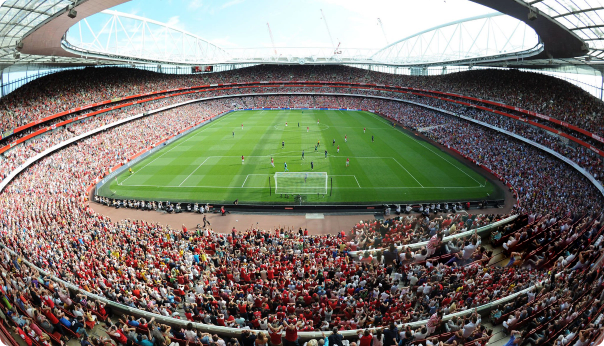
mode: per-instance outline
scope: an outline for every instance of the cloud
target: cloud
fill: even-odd
[[[201,0],[190,0],[187,6],[188,9],[191,10],[196,10],[202,7],[203,5],[203,1]]]
[[[140,8],[138,7],[134,7],[130,9],[127,13],[133,15],[138,15],[140,12]]]
[[[183,30],[185,30],[184,25],[185,24],[180,21],[180,17],[178,16],[171,16],[165,24],[169,26],[177,28]]]
[[[231,41],[230,40],[230,36],[225,36],[227,37],[215,38],[217,39],[212,39],[211,42],[216,45],[223,48],[233,48],[239,46]]]
[[[220,7],[221,10],[227,8],[244,2],[244,0],[232,0],[230,1],[225,3],[221,6]]]

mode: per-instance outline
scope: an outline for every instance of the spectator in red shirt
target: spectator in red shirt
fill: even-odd
[[[283,345],[282,337],[283,327],[278,324],[277,322],[273,322],[269,327],[270,344],[273,346],[279,346]]]
[[[358,331],[359,337],[359,346],[372,346],[373,336],[368,329],[363,330],[365,331],[360,330]]]
[[[297,321],[296,323],[294,318],[294,323],[289,323],[285,320],[284,319],[283,323],[285,326],[285,337],[283,341],[283,345],[286,346],[299,346],[298,339],[298,329],[302,328],[304,326],[304,322],[302,321]]]

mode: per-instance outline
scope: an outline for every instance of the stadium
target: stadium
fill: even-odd
[[[604,8],[598,0],[426,0],[421,2],[316,0],[307,2],[162,0],[1,0],[0,177],[0,344],[11,346],[462,346],[599,346],[604,341],[604,187]]]

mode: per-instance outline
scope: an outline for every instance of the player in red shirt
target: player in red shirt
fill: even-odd
[[[244,157],[242,154],[242,164],[244,164]]]

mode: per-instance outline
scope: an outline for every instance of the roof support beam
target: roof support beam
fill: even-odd
[[[604,24],[600,25],[595,25],[587,26],[572,28],[570,30],[574,31],[578,30],[591,29],[604,27]]]
[[[550,17],[553,19],[557,19],[558,18],[576,14],[590,12],[604,9],[604,7],[593,7],[595,8],[584,9],[570,12],[554,16]]]
[[[36,9],[23,7],[21,6],[16,6],[12,5],[14,6],[2,6],[4,7],[17,10],[24,11],[31,13],[35,13],[43,15],[49,16],[50,14],[44,11],[41,11]]]
[[[544,13],[540,11],[535,20],[529,21],[527,17],[532,5],[539,3],[541,0],[526,2],[521,1],[483,0],[471,0],[471,1],[491,8],[516,18],[524,22],[535,30],[541,39],[545,47],[545,52],[537,58],[548,58],[548,54],[554,58],[571,58],[585,55],[586,52],[582,49],[584,42],[578,35]]]

